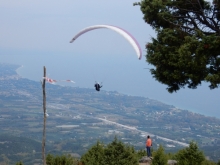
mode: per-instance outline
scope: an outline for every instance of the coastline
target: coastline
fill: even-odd
[[[21,77],[23,76],[19,73],[19,70],[23,68],[24,66],[25,65],[21,65],[15,70],[17,74]]]
[[[220,114],[217,112],[213,110],[212,112],[207,110],[199,110],[201,106],[199,107],[198,105],[206,103],[204,101],[200,102],[201,101],[195,101],[195,105],[191,106],[191,108],[189,108],[189,102],[188,105],[185,99],[187,98],[185,97],[180,97],[177,99],[174,96],[178,95],[176,94],[168,97],[174,97],[173,99],[166,99],[166,97],[157,97],[156,91],[155,90],[152,94],[150,90],[145,90],[149,93],[142,92],[138,93],[141,95],[136,94],[137,89],[134,94],[133,90],[126,95],[135,96],[139,96],[159,101],[165,104],[169,105],[173,105],[175,108],[188,111],[199,114],[209,117],[215,117],[219,119],[220,119]],[[21,78],[26,78],[33,81],[40,81],[42,77],[42,72],[41,67],[39,70],[39,66],[32,65],[28,63],[29,64],[24,65],[14,64],[8,64],[11,65],[15,65],[17,66],[15,70],[15,71],[19,76]],[[105,87],[105,91],[115,91],[113,90],[114,88],[116,92],[117,91],[122,94],[126,94],[127,93],[124,87],[117,89],[108,82],[108,83]],[[51,76],[55,77],[56,75],[56,79],[63,79],[62,75],[58,74],[56,69],[54,73],[53,71],[48,65],[48,71],[50,70],[49,76],[51,73]],[[81,77],[76,77],[79,76],[75,74],[75,79],[79,78],[78,79],[78,83],[76,83],[82,85],[78,87],[82,88],[86,88],[84,79],[80,80]],[[65,86],[72,86],[68,84],[65,84]],[[127,84],[128,87],[132,82]],[[209,108],[212,108],[211,105],[209,105]],[[194,91],[197,93],[200,91]],[[138,90],[140,89],[142,88],[138,88]],[[187,95],[189,95],[188,92]],[[184,94],[180,95],[183,96],[183,95]],[[185,106],[182,105],[186,104],[185,105]]]

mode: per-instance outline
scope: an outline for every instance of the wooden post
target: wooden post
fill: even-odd
[[[43,129],[42,145],[42,157],[43,165],[47,165],[46,164],[45,148],[46,134],[46,117],[47,119],[46,110],[46,92],[45,88],[46,78],[45,80],[46,76],[46,68],[44,65],[44,71],[43,82],[41,82],[42,86],[43,96],[43,112],[44,116]]]

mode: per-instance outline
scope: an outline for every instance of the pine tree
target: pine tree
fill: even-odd
[[[155,30],[157,37],[152,39],[152,41],[146,44],[147,53],[146,58],[147,62],[155,66],[150,71],[154,78],[161,83],[166,84],[169,92],[173,92],[185,87],[185,86],[194,89],[204,81],[209,82],[211,89],[217,88],[220,83],[220,29],[220,0],[214,0],[212,5],[210,2],[203,0],[158,0],[141,0],[143,1],[133,4],[135,5],[139,5],[144,17],[145,22],[151,26]]]
[[[78,165],[78,160],[74,158],[70,155],[64,155],[58,156],[60,155],[54,156],[50,154],[49,153],[46,157],[46,164],[49,165]]]
[[[153,152],[153,158],[152,165],[166,165],[168,160],[168,158],[164,151],[163,147],[162,146],[161,144],[157,150]]]
[[[104,153],[105,157],[105,164],[112,165],[131,165],[138,165],[138,160],[135,151],[132,147],[127,146],[120,141],[118,141],[116,137],[112,143],[108,144],[106,148]]]
[[[138,150],[136,156],[137,154],[137,158],[140,159],[144,156],[146,156],[147,155],[146,150]]]
[[[175,157],[178,162],[178,165],[201,165],[202,163],[205,159],[205,157],[202,151],[199,150],[198,145],[194,142],[190,142],[189,147],[188,147],[177,152],[177,155],[176,153]]]
[[[86,165],[95,165],[93,164],[100,165],[104,165],[104,144],[103,144],[98,141],[97,142],[97,143],[88,150],[81,158],[82,163]]]
[[[17,162],[16,165],[22,165],[24,164],[20,161],[21,162]]]
[[[99,141],[86,152],[81,158],[81,162],[85,165],[107,165],[105,164],[112,165],[138,165],[138,157],[136,152],[133,147],[128,146],[123,143],[120,141],[115,137],[115,138],[111,143],[106,146],[105,146],[101,143]]]
[[[48,154],[46,158],[46,164],[49,165],[53,165],[54,163],[54,156],[50,154]]]

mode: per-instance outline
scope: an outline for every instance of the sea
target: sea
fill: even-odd
[[[130,55],[122,55],[116,54],[112,55],[110,51],[104,55],[98,54],[94,55],[90,54],[78,55],[70,55],[69,53],[47,52],[35,52],[34,54],[25,53],[5,55],[0,55],[0,62],[5,63],[18,64],[22,66],[17,69],[17,73],[24,78],[27,78],[31,80],[38,81],[42,80],[43,76],[43,68],[45,65],[46,69],[47,77],[57,80],[72,80],[76,83],[63,82],[59,82],[55,85],[70,86],[84,88],[94,88],[94,83],[97,82],[104,84],[101,90],[108,91],[116,91],[123,94],[134,96],[141,96],[160,101],[166,104],[172,105],[180,109],[187,110],[204,115],[212,117],[220,118],[220,89],[209,90],[208,83],[204,83],[196,89],[191,89],[185,88],[173,93],[169,93],[166,89],[167,86],[155,80],[148,70],[153,67],[146,62],[144,57],[140,61],[136,56]]]

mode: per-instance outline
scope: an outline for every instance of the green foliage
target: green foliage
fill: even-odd
[[[161,144],[158,149],[155,151],[154,151],[152,155],[153,155],[153,158],[152,165],[163,165],[167,164],[168,158],[164,151],[163,147],[162,146]]]
[[[25,165],[20,161],[15,164],[17,165]]]
[[[105,154],[105,164],[112,165],[129,165],[133,165],[138,164],[138,161],[135,152],[134,148],[127,146],[120,141],[116,140],[118,139],[116,137],[113,142],[107,145],[104,152]]]
[[[100,165],[104,164],[104,144],[103,144],[98,141],[95,145],[90,148],[81,158],[81,161],[86,165],[93,165],[95,164]]]
[[[169,159],[172,160],[174,159],[174,154],[172,153],[168,153],[167,155],[168,161]]]
[[[208,160],[204,160],[201,165],[216,165],[216,163],[212,161]]]
[[[178,165],[201,165],[202,163],[205,159],[203,152],[199,150],[199,149],[196,143],[194,142],[190,142],[189,147],[186,148],[179,151],[178,152],[175,156],[175,158],[178,162]]]
[[[78,160],[72,157],[70,156],[72,155],[64,155],[58,156],[54,156],[50,154],[49,153],[46,157],[46,164],[49,165],[78,165]]]
[[[141,159],[142,157],[147,155],[146,150],[138,150],[136,154],[138,159]]]
[[[220,39],[219,22],[220,14],[214,14],[219,12],[219,2],[212,5],[204,0],[193,1],[191,0],[181,0],[177,1],[165,0],[143,0],[140,2],[133,5],[140,5],[141,10],[144,15],[143,19],[155,30],[157,37],[152,39],[152,41],[146,45],[147,53],[146,58],[147,62],[155,66],[155,68],[151,69],[151,73],[156,80],[168,86],[167,88],[169,92],[173,92],[185,87],[194,89],[204,81],[209,82],[211,89],[217,88],[220,83]],[[208,23],[212,20],[212,24]]]
[[[116,137],[111,143],[106,146],[105,147],[102,143],[98,142],[82,156],[81,160],[83,164],[88,165],[95,165],[93,164],[100,165],[107,165],[105,164],[112,165],[134,165],[138,165],[138,156],[140,156],[135,151],[133,147],[127,146],[120,141],[116,140],[118,139]],[[138,153],[141,154],[142,154],[142,152]]]
[[[217,164],[218,165],[220,165],[220,159]]]

